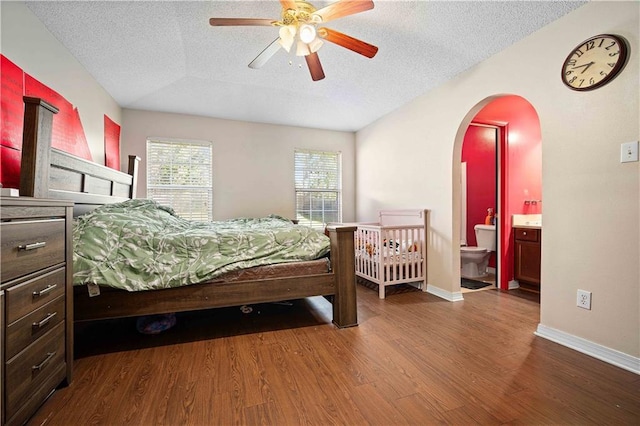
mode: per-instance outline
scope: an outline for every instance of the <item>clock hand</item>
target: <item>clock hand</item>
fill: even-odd
[[[575,69],[585,67],[581,72],[582,73],[584,73],[589,67],[595,63],[596,62],[592,61],[591,62],[578,66],[573,67],[572,69]]]

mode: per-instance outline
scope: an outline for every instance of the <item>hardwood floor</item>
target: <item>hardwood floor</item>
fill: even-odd
[[[359,286],[359,327],[337,330],[330,322],[331,305],[321,297],[297,301],[290,305],[259,305],[248,315],[235,308],[179,315],[176,327],[155,337],[137,334],[134,319],[95,323],[77,329],[75,375],[71,386],[56,391],[28,424],[33,425],[255,425],[327,425],[528,424],[631,425],[640,424],[640,376],[615,367],[533,335],[539,320],[539,303],[493,290],[465,294],[465,301],[452,303],[423,292],[404,292],[379,300],[376,291]]]

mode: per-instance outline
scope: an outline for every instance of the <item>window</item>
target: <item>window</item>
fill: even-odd
[[[197,221],[212,221],[213,192],[212,183],[212,147],[210,142],[172,140],[147,139],[147,196],[161,204],[172,207],[179,216],[185,219]]]
[[[296,202],[296,215],[299,223],[305,225],[320,229],[328,222],[341,222],[342,218],[341,205],[341,154],[337,152],[316,151],[295,149],[295,180]]]

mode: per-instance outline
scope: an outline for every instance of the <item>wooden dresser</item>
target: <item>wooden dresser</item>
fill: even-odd
[[[53,391],[62,384],[70,384],[72,376],[73,356],[72,242],[71,238],[73,203],[65,201],[40,199],[25,197],[1,197],[0,202],[0,233],[1,249],[0,290],[3,294],[0,309],[2,316],[2,350],[2,388],[0,423],[8,425],[23,425]]]

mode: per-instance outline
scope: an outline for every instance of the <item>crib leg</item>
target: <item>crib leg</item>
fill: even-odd
[[[381,284],[379,284],[379,298],[381,299],[385,299],[385,286]]]

